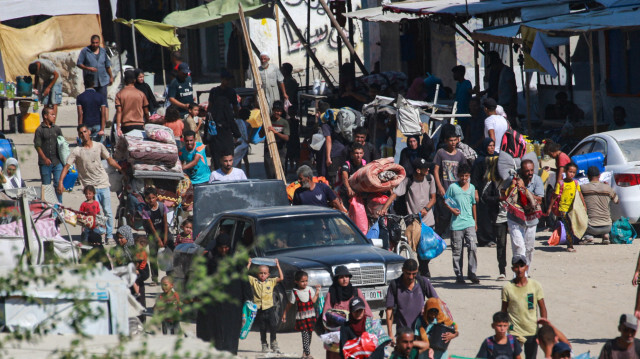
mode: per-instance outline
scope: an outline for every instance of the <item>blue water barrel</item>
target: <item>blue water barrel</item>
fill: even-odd
[[[74,189],[73,188],[76,182],[78,177],[78,173],[74,166],[71,166],[68,171],[63,181],[63,186],[66,191],[70,191]]]
[[[0,153],[6,158],[8,158],[12,157],[16,158],[17,155],[13,141],[10,139],[0,139]],[[0,160],[0,166],[4,166],[4,162]]]
[[[574,162],[578,167],[578,172],[582,172],[586,174],[589,167],[594,166],[598,168],[601,172],[605,172],[604,163],[604,155],[598,151],[593,153],[589,153],[581,155],[578,155],[571,157],[572,162]]]

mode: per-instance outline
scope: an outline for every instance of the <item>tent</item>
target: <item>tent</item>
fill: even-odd
[[[262,0],[219,0],[210,2],[197,7],[182,11],[175,11],[169,14],[163,19],[163,23],[171,25],[180,28],[193,29],[204,28],[231,21],[238,19],[238,6],[241,4],[246,16],[258,18],[273,18],[272,8],[268,6],[267,2]]]

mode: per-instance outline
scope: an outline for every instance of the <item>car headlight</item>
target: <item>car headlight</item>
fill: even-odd
[[[308,285],[313,286],[320,285],[324,287],[331,286],[333,282],[331,275],[328,271],[320,269],[316,270],[306,270],[308,277]]]
[[[386,281],[388,282],[392,280],[397,279],[402,274],[402,270],[403,264],[402,262],[398,263],[393,263],[387,264],[386,275]]]

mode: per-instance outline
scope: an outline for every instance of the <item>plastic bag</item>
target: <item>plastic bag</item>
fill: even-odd
[[[379,236],[380,232],[379,223],[376,221],[371,227],[366,234],[366,239],[380,238]]]
[[[365,331],[360,337],[344,342],[343,351],[344,358],[365,359],[369,357],[373,352],[376,348],[378,344],[378,340],[376,336],[371,334]]]
[[[555,246],[559,244],[565,244],[566,242],[566,232],[564,226],[564,224],[560,221],[558,221],[558,223],[556,227],[548,241],[549,246]]]
[[[446,248],[446,243],[439,235],[434,232],[432,228],[422,223],[420,242],[419,240],[417,251],[420,259],[427,260],[431,260],[435,258],[441,254]]]
[[[173,269],[173,253],[170,248],[165,247],[158,249],[157,256],[158,266],[160,270],[167,272],[172,271]]]
[[[242,312],[242,326],[240,335],[240,339],[246,339],[250,331],[252,325],[255,319],[257,311],[257,305],[250,301],[245,301]]]
[[[631,244],[637,235],[635,230],[626,217],[622,217],[614,222],[611,228],[611,235],[610,233],[611,242],[615,244]]]
[[[69,145],[64,136],[58,136],[57,139],[57,143],[59,158],[63,165],[66,164],[68,156],[70,155],[70,150]]]
[[[318,299],[314,305],[315,310],[316,314],[316,318],[321,318],[322,316],[324,306],[325,302],[325,298],[321,293],[318,298]]]
[[[356,225],[362,232],[362,233],[366,233],[368,229],[368,221],[364,204],[360,196],[355,196],[350,199],[349,204],[348,216]]]
[[[63,216],[65,222],[74,226],[78,225],[77,224],[77,215],[76,213],[66,209],[64,209]]]

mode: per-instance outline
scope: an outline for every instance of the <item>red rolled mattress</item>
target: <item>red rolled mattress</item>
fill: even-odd
[[[394,158],[390,157],[373,161],[369,163],[352,175],[349,179],[349,183],[352,189],[356,192],[376,193],[389,191],[400,183],[406,176],[405,170],[400,164],[394,164]],[[393,172],[395,174],[395,178],[382,182],[378,175],[387,171]]]

